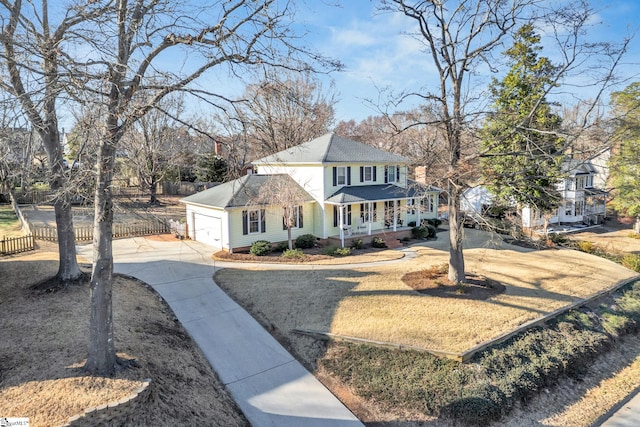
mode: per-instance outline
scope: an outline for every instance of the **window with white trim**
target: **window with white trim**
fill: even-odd
[[[264,209],[256,209],[252,210],[246,210],[242,211],[242,217],[243,235],[251,234],[264,233],[266,232],[266,217]]]
[[[336,181],[337,185],[346,185],[347,183],[347,174],[346,167],[336,167]]]
[[[364,166],[363,169],[363,182],[372,182],[373,180],[373,166]]]
[[[388,166],[386,175],[388,184],[389,183],[394,183],[396,182],[397,174],[397,166]]]
[[[255,233],[259,233],[260,231],[260,210],[252,210],[248,212],[248,226],[249,234]]]
[[[293,212],[290,218],[289,215],[288,208],[284,208],[283,217],[283,230],[287,230],[287,221],[291,218],[291,229],[298,228],[303,228],[303,206],[293,206]]]

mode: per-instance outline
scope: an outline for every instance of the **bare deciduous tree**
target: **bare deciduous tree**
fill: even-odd
[[[425,87],[404,94],[399,102],[415,98],[435,106],[437,119],[433,121],[418,121],[406,125],[404,129],[434,123],[442,127],[446,143],[447,165],[446,177],[447,182],[450,250],[448,278],[455,283],[465,280],[465,268],[463,252],[463,218],[460,214],[460,197],[468,184],[465,179],[481,154],[475,148],[474,129],[484,113],[479,87],[485,85],[478,77],[489,72],[498,72],[504,43],[522,23],[528,22],[545,27],[561,58],[553,87],[557,87],[570,76],[586,70],[587,59],[602,58],[601,64],[606,66],[603,73],[598,75],[585,73],[580,78],[591,80],[584,85],[598,85],[593,105],[598,102],[601,95],[612,83],[612,73],[626,47],[624,41],[621,49],[612,49],[610,44],[585,43],[581,39],[593,13],[586,0],[550,10],[548,3],[535,0],[475,0],[437,1],[381,0],[381,10],[402,14],[415,23],[416,30],[408,34],[421,44],[421,51],[432,61],[436,71],[436,83],[431,87]],[[565,135],[567,148],[576,140]]]
[[[280,74],[276,71],[268,71],[260,82],[248,86],[244,96],[247,101],[239,105],[238,119],[244,126],[258,156],[266,156],[295,146],[328,132],[334,120],[334,112],[333,107],[336,101],[331,91],[325,93],[320,83],[310,73],[296,74],[292,72]]]
[[[75,240],[69,194],[64,190],[66,186],[65,169],[62,146],[59,132],[57,104],[63,90],[64,76],[69,74],[64,70],[65,60],[60,47],[69,42],[75,28],[89,18],[102,13],[102,5],[95,2],[70,7],[57,26],[51,26],[48,0],[24,4],[21,0],[1,0],[0,7],[3,11],[2,16],[1,54],[9,79],[0,81],[0,87],[15,96],[20,102],[22,110],[41,139],[48,158],[50,188],[57,193],[54,204],[59,252],[59,266],[57,278],[62,281],[73,281],[82,276],[76,260]]]
[[[142,117],[127,130],[123,137],[122,153],[127,159],[126,166],[137,178],[141,191],[148,191],[149,199],[149,204],[157,204],[157,187],[170,171],[171,167],[176,161],[186,141],[182,139],[189,137],[186,131],[174,118],[178,118],[183,110],[183,100],[176,97],[167,97],[158,103],[155,108]]]
[[[185,92],[219,106],[228,100],[217,92],[205,90],[192,84],[211,70],[239,73],[242,67],[254,65],[286,65],[290,69],[309,69],[308,65],[298,58],[309,58],[306,53],[292,45],[287,23],[291,13],[288,2],[269,0],[259,2],[244,0],[221,1],[205,5],[198,2],[175,2],[167,0],[117,0],[106,3],[113,7],[99,20],[88,21],[83,33],[86,49],[92,52],[89,60],[84,62],[87,80],[83,87],[90,87],[105,109],[105,128],[99,142],[95,199],[94,254],[91,287],[91,312],[89,353],[85,368],[94,374],[108,374],[113,372],[119,362],[115,354],[111,300],[113,273],[112,237],[113,201],[111,192],[116,152],[125,133],[170,93]],[[166,58],[189,58],[182,67],[167,68]],[[337,65],[325,61],[328,66]]]

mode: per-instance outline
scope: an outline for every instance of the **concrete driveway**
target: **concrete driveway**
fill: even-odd
[[[213,281],[214,261],[210,258],[211,248],[198,242],[188,241],[161,242],[143,238],[133,238],[113,241],[115,272],[135,277],[151,285],[168,303],[179,320],[197,343],[251,424],[257,427],[267,426],[280,427],[295,426],[342,427],[364,426],[352,413],[244,310],[223,292]],[[80,255],[92,260],[92,246],[88,245],[78,247]]]

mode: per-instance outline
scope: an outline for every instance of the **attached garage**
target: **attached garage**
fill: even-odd
[[[222,218],[213,216],[205,215],[201,213],[192,212],[193,217],[192,220],[192,227],[190,231],[190,237],[194,240],[219,248],[222,247]]]

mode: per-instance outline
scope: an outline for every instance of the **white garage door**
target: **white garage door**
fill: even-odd
[[[195,236],[194,240],[213,246],[218,247],[222,247],[221,218],[195,213],[194,218],[194,232]]]

